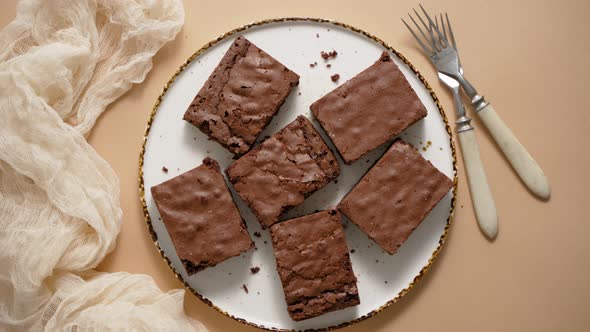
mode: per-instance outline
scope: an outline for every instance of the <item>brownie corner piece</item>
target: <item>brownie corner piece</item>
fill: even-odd
[[[340,173],[340,169],[337,159],[308,119],[303,116],[298,116],[295,120],[236,161],[226,169],[226,173],[235,190],[248,205],[260,223],[264,226],[270,226],[278,221],[285,211],[301,203],[305,198],[323,187],[336,178]]]
[[[254,246],[245,225],[233,200],[217,162],[210,158],[205,158],[202,165],[155,186],[151,187],[152,196],[177,253],[188,275],[194,274],[206,268],[210,267],[250,249]]]
[[[230,47],[189,106],[184,114],[183,119],[195,126],[234,154],[241,155],[249,151],[256,139],[278,111],[294,86],[299,84],[299,76],[242,36],[234,40]]]
[[[420,154],[414,147],[401,140],[396,140],[377,162],[339,203],[338,209],[389,254],[394,254],[426,217],[431,210],[437,205],[453,186],[453,182]]]
[[[310,106],[312,112],[332,141],[346,164],[352,164],[369,152],[389,141],[413,124],[427,115],[426,109],[405,77],[388,53],[384,51],[378,60],[372,65],[351,79],[319,99]]]
[[[333,209],[319,212],[277,223],[270,228],[272,242],[277,268],[282,285],[289,315],[293,320],[298,321],[316,317],[329,312],[342,309],[360,304],[356,278],[353,272],[339,212]]]

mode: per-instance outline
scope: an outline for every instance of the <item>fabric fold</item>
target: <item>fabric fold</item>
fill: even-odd
[[[162,293],[150,277],[123,273],[99,273],[92,271],[115,246],[123,216],[120,205],[119,181],[115,173],[87,142],[84,137],[107,106],[131,88],[133,84],[142,82],[152,66],[152,57],[167,42],[173,39],[183,26],[184,10],[179,0],[150,1],[146,0],[20,0],[16,18],[0,32],[0,330],[103,330],[123,328],[137,330],[190,330],[205,329],[183,313],[183,290]]]

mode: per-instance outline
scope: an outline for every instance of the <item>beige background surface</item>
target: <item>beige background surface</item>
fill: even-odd
[[[482,155],[497,205],[500,221],[499,237],[491,244],[480,234],[475,221],[462,163],[459,167],[458,209],[446,244],[433,267],[415,289],[399,302],[370,319],[346,329],[350,331],[587,331],[590,327],[590,212],[590,197],[586,189],[590,184],[590,120],[587,89],[590,84],[590,19],[590,0],[570,1],[449,1],[425,2],[432,12],[449,11],[466,72],[480,92],[484,94],[544,169],[552,184],[552,196],[549,202],[538,201],[524,188],[486,131],[475,121]],[[125,271],[150,274],[164,290],[181,287],[156,250],[148,234],[140,207],[137,186],[137,159],[148,115],[164,84],[190,54],[217,35],[254,20],[284,16],[308,16],[330,18],[362,28],[380,37],[406,55],[431,83],[451,119],[455,119],[450,96],[437,80],[435,72],[398,19],[417,3],[413,0],[395,1],[253,1],[185,1],[186,25],[174,42],[168,44],[154,57],[154,67],[143,84],[138,85],[109,108],[91,133],[90,142],[110,164],[121,179],[121,201],[124,213],[124,222],[116,250],[98,267],[105,271]],[[255,330],[221,315],[187,292],[185,307],[191,316],[202,321],[211,331]],[[7,24],[14,17],[16,0],[1,1],[0,26]]]

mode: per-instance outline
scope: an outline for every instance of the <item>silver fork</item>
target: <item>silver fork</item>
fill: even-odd
[[[438,23],[439,19],[435,16],[435,23],[420,4],[421,9],[427,21],[424,21],[415,9],[414,12],[425,31],[424,32],[416,20],[410,15],[411,19],[418,29],[423,39],[416,34],[404,20],[405,24],[427,54],[439,72],[439,78],[444,77],[452,78],[462,86],[465,93],[469,96],[477,114],[488,129],[514,169],[531,192],[544,199],[548,199],[550,195],[550,187],[547,178],[540,167],[508,127],[497,114],[493,108],[475,89],[465,78],[458,54],[448,15],[445,14],[446,22],[440,14],[440,26]]]
[[[415,14],[425,28],[425,32],[411,15],[410,17],[427,44],[425,44],[402,18],[403,22],[438,69],[438,78],[452,91],[457,117],[457,130],[471,194],[475,213],[480,229],[488,238],[492,239],[497,235],[498,223],[495,203],[488,183],[480,156],[473,126],[470,124],[471,120],[466,115],[459,91],[460,87],[459,79],[449,73],[455,68],[462,72],[458,57],[453,33],[447,17],[446,26],[441,17],[442,28],[444,32],[444,41],[435,38],[434,31],[435,27],[440,30],[437,16],[436,23],[426,24],[414,9]]]

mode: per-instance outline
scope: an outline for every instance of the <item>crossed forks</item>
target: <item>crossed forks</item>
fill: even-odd
[[[470,99],[475,111],[489,131],[514,169],[531,192],[544,199],[548,199],[550,195],[550,188],[547,178],[540,167],[483,96],[479,95],[471,83],[465,78],[458,53],[455,39],[448,15],[436,15],[433,20],[421,4],[419,6],[426,20],[414,8],[413,11],[418,21],[410,14],[407,14],[417,29],[417,34],[402,17],[402,21],[428,56],[438,71],[438,77],[452,92],[457,115],[457,131],[462,151],[475,213],[482,232],[489,238],[493,238],[497,235],[498,225],[495,203],[483,167],[473,127],[470,123],[471,119],[467,117],[460,94],[460,86]]]

